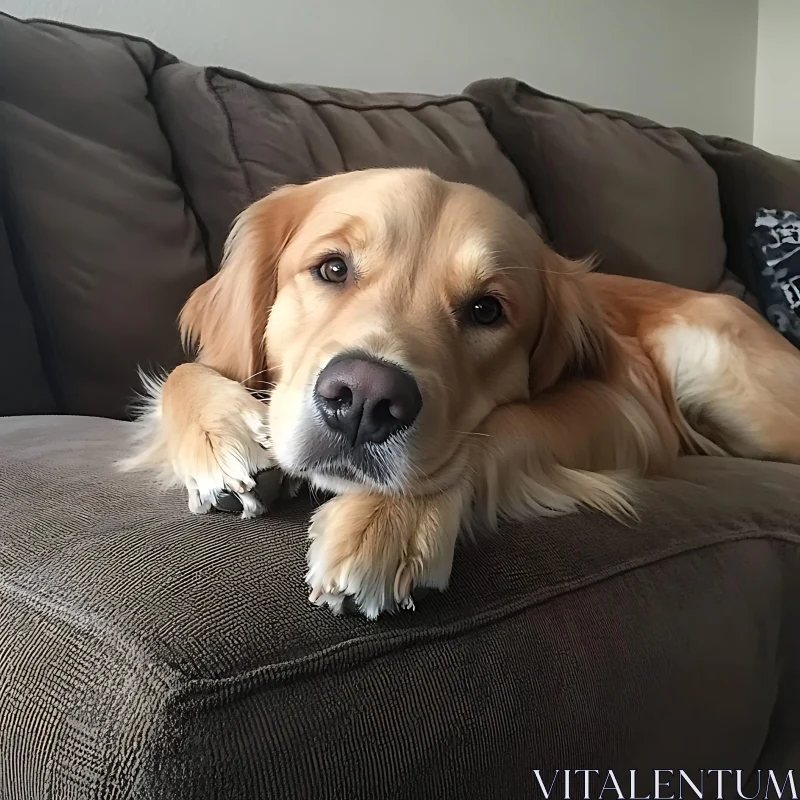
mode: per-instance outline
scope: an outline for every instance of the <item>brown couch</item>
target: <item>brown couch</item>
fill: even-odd
[[[461,96],[383,95],[319,87],[271,85],[224,69],[191,67],[139,38],[0,16],[0,399],[0,596],[0,796],[4,800],[346,798],[528,798],[541,796],[534,770],[550,777],[555,769],[640,769],[639,795],[653,791],[652,769],[739,769],[752,797],[758,770],[800,765],[800,466],[686,458],[682,476],[649,486],[638,525],[627,527],[591,513],[504,527],[500,535],[459,549],[449,592],[427,596],[417,610],[373,621],[336,616],[308,604],[303,579],[309,499],[290,502],[265,519],[243,522],[222,513],[191,518],[180,493],[155,493],[141,479],[116,472],[137,365],[172,367],[181,359],[174,318],[190,291],[216,270],[227,229],[238,211],[279,184],[375,165],[426,165],[444,177],[478,184],[506,200],[569,257],[600,253],[604,269],[706,290],[745,293],[748,227],[758,205],[800,208],[800,166],[734,141],[666,128],[647,120],[550,97],[514,80],[481,80]]]

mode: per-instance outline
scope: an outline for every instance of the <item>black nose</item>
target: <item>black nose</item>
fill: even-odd
[[[422,408],[422,399],[417,383],[407,372],[392,364],[359,356],[343,356],[333,359],[321,372],[315,387],[316,402],[328,427],[342,434],[352,446],[367,442],[381,443],[394,433],[412,424]]]

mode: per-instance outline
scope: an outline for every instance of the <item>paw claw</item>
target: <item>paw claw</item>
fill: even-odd
[[[205,502],[201,501],[194,503],[190,500],[188,504],[188,508],[190,513],[194,515],[204,515],[210,512],[212,506],[210,502]]]
[[[415,611],[415,604],[411,596],[409,596],[405,598],[400,602],[400,608],[404,610]]]
[[[395,601],[400,607],[405,608],[404,602],[410,601],[413,609],[413,602],[410,598],[412,586],[412,573],[408,564],[402,564],[395,575],[394,587],[394,597]]]
[[[238,495],[246,493],[252,490],[255,486],[255,481],[251,478],[244,480],[239,480],[233,479],[227,482],[226,487],[228,490],[233,492]]]
[[[188,508],[190,513],[194,515],[202,515],[206,514],[211,510],[212,504],[209,500],[201,498],[199,491],[195,488],[191,487],[187,487],[188,493]]]
[[[325,592],[319,589],[314,589],[309,596],[309,601],[316,606],[323,607],[327,606],[333,614],[339,615],[343,613],[345,595],[340,593],[332,592]]]
[[[265,513],[265,509],[255,494],[250,491],[241,492],[236,494],[241,503],[243,509],[241,517],[243,520],[255,518],[261,516]]]

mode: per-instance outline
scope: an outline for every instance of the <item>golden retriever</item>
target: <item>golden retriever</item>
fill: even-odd
[[[339,610],[348,595],[367,617],[411,605],[414,586],[447,587],[458,531],[494,525],[499,517],[563,514],[587,506],[618,517],[634,514],[637,477],[669,473],[680,454],[713,454],[800,461],[800,353],[738,299],[592,272],[586,264],[570,262],[549,249],[531,227],[502,202],[472,186],[449,183],[421,169],[379,169],[340,174],[304,185],[283,187],[245,210],[233,227],[220,272],[191,295],[180,316],[181,331],[198,356],[163,379],[148,381],[149,404],[139,423],[140,443],[127,467],[147,467],[186,487],[190,512],[203,514],[222,491],[236,492],[248,517],[261,513],[252,476],[273,466],[336,495],[317,510],[311,522],[307,577],[312,601]]]

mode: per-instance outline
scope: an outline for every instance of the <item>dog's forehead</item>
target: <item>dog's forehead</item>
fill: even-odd
[[[502,228],[506,215],[514,213],[498,201],[475,187],[448,182],[421,170],[397,170],[342,177],[347,179],[332,183],[315,211],[332,218],[345,216],[361,221],[372,237],[394,239],[397,244],[421,238],[429,240],[462,241],[469,233],[471,246],[490,237],[493,229]]]
[[[301,238],[306,243],[310,242],[354,252],[363,257],[359,267],[373,278],[385,280],[416,278],[440,279],[456,289],[492,280],[502,274],[505,280],[523,279],[519,269],[525,253],[530,256],[536,244],[534,234],[530,230],[531,242],[524,236],[529,226],[504,204],[476,187],[448,182],[422,170],[377,170],[339,176],[326,180],[326,189],[307,221],[310,225]]]
[[[500,278],[514,282],[523,277],[524,268],[533,255],[537,245],[536,237],[527,224],[508,207],[486,194],[469,191],[454,193],[443,209],[435,235],[438,251],[454,278],[462,282],[491,281]]]
[[[365,234],[372,239],[391,239],[394,244],[400,244],[411,237],[429,233],[430,223],[438,217],[448,194],[449,184],[424,171],[406,170],[377,170],[338,176],[329,183],[327,190],[315,209],[315,216],[325,216],[333,220],[344,217],[361,224]]]

